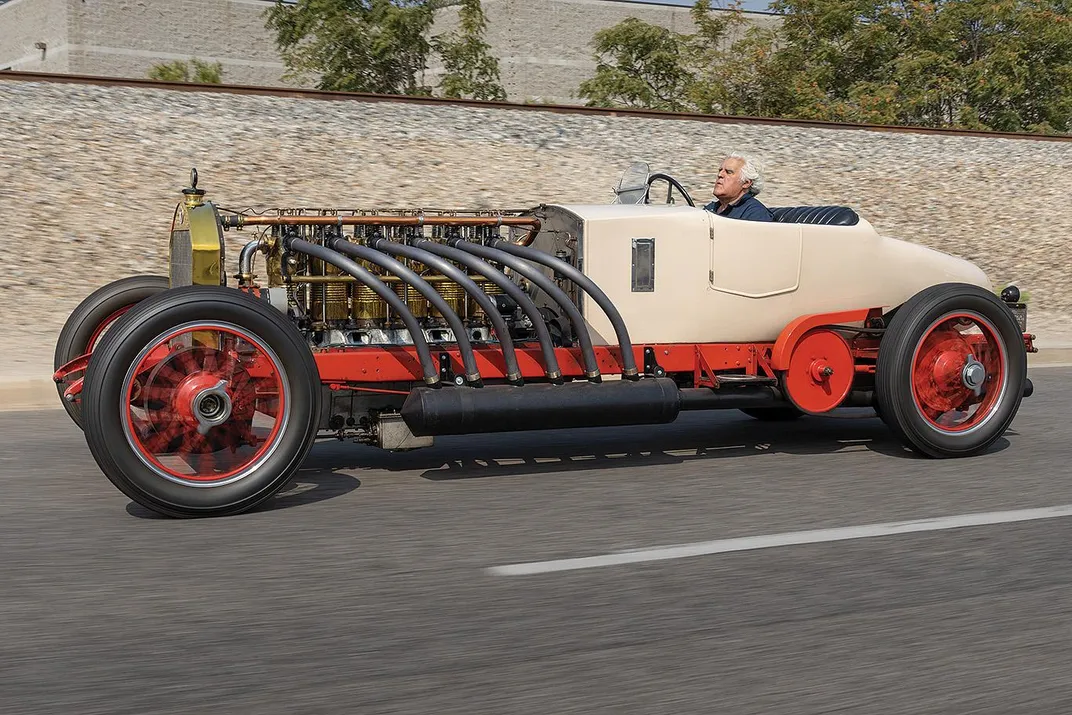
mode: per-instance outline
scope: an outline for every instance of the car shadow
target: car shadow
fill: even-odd
[[[670,425],[542,431],[439,437],[434,447],[406,452],[389,452],[370,447],[338,443],[322,443],[306,463],[327,469],[376,470],[391,472],[419,472],[424,479],[434,481],[546,474],[585,470],[649,467],[734,457],[776,454],[818,455],[865,450],[891,459],[928,460],[903,445],[869,408],[819,417],[803,417],[795,421],[778,423],[758,421],[744,415],[687,413]],[[985,454],[1003,451],[1010,443],[1003,436]]]
[[[288,485],[271,498],[246,513],[251,514],[293,508],[325,501],[347,494],[359,488],[362,484],[358,478],[329,469],[305,463]],[[126,508],[128,515],[144,519],[170,519],[149,510],[135,502],[129,502]]]
[[[871,409],[859,408],[823,416],[806,416],[790,422],[762,422],[733,411],[683,414],[671,425],[589,428],[581,430],[554,430],[439,437],[434,447],[404,452],[389,452],[377,448],[331,439],[318,442],[292,482],[275,496],[248,513],[282,510],[326,501],[349,493],[361,487],[361,481],[345,471],[419,472],[421,477],[432,482],[498,477],[531,476],[589,470],[647,467],[772,454],[819,455],[865,450],[889,459],[928,460],[903,445]],[[130,515],[145,519],[166,519],[131,501],[126,508]],[[982,456],[994,454],[1011,446],[1003,436]],[[1011,429],[1004,434],[1016,436]]]

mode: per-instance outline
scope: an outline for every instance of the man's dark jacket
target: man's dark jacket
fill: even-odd
[[[705,209],[724,217],[737,219],[757,221],[773,221],[774,217],[770,210],[764,205],[751,193],[746,193],[738,202],[729,205],[728,209],[724,212],[719,211],[720,204],[717,199],[704,206]]]

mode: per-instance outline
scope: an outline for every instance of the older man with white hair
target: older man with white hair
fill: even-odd
[[[758,221],[773,221],[773,213],[755,197],[761,192],[763,183],[761,174],[754,161],[743,155],[731,154],[722,161],[712,193],[717,199],[703,207],[717,214],[729,218]]]

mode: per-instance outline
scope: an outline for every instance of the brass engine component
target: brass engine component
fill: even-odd
[[[222,225],[215,207],[212,203],[203,201],[205,190],[197,188],[197,173],[194,169],[191,173],[191,187],[183,190],[184,201],[176,207],[171,228],[169,244],[169,279],[171,287],[194,285],[226,285],[226,274],[221,268],[226,259]]]
[[[356,281],[353,285],[353,319],[363,325],[370,321],[379,321],[386,320],[388,313],[388,305],[370,288]]]
[[[342,283],[331,281],[312,286],[312,303],[310,313],[313,318],[323,322],[344,320],[350,316],[350,310],[349,301],[350,297],[348,286]],[[329,278],[342,276],[342,271],[336,267],[318,259],[310,258],[310,274]]]

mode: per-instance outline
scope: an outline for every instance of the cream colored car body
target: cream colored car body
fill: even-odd
[[[567,248],[577,251],[583,272],[601,288],[623,317],[633,343],[773,342],[789,323],[802,315],[865,308],[893,308],[928,286],[946,282],[965,282],[993,290],[985,273],[969,261],[899,239],[880,235],[863,217],[853,226],[743,221],[719,216],[702,208],[689,206],[612,204],[608,205],[548,205],[541,208],[543,227],[533,246],[550,253]],[[595,344],[617,344],[611,322],[593,300],[582,295],[579,301]],[[651,290],[634,290],[634,242],[638,240],[643,264],[645,243],[654,247],[654,284]]]

